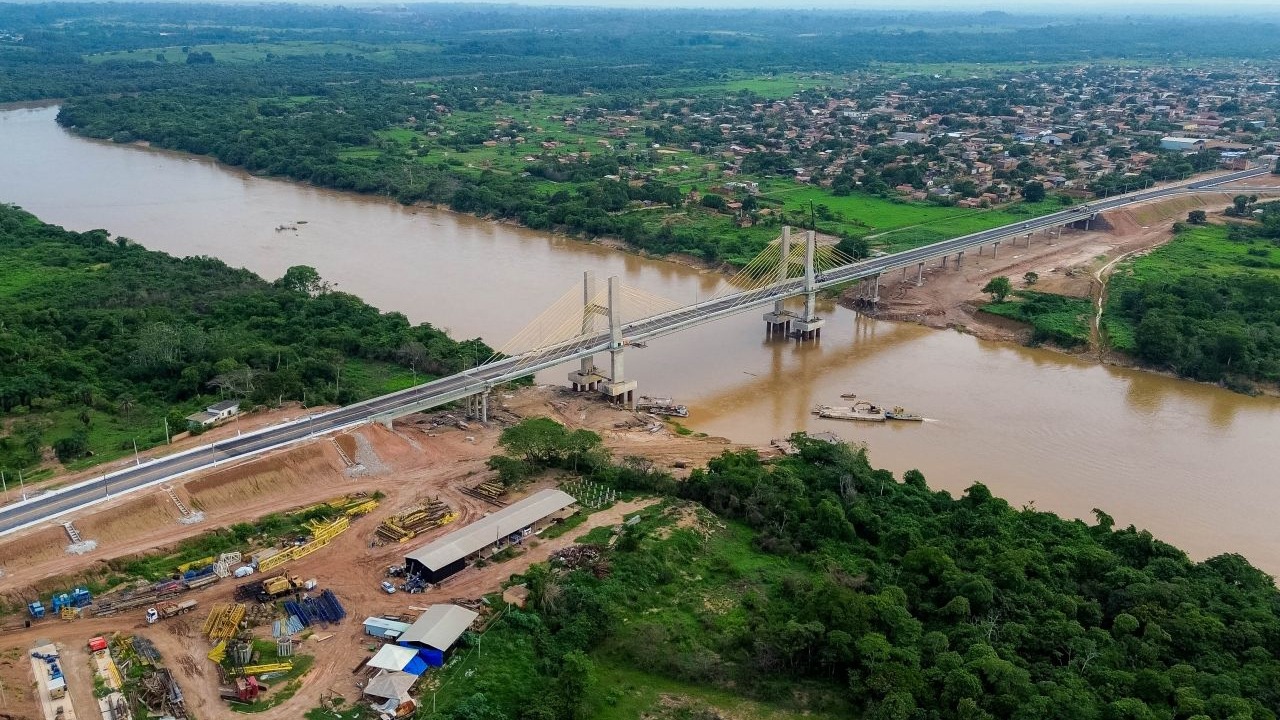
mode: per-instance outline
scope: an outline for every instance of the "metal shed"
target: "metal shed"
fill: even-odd
[[[437,604],[429,607],[399,638],[399,644],[435,649],[446,653],[479,615],[475,612],[453,604]]]
[[[545,489],[421,547],[404,556],[408,572],[430,582],[438,582],[461,570],[469,560],[484,556],[486,552],[504,547],[511,542],[519,542],[523,537],[544,527],[548,520],[562,518],[572,513],[576,500],[565,492],[555,489]]]

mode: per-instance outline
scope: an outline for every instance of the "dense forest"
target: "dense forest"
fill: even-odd
[[[1132,527],[1119,529],[1104,511],[1095,510],[1096,522],[1069,521],[1031,507],[1014,508],[976,483],[959,498],[929,488],[920,472],[908,471],[900,480],[870,465],[864,450],[794,435],[799,454],[766,464],[750,451],[725,453],[680,483],[635,457],[615,465],[586,438],[540,418],[505,431],[503,441],[510,455],[496,461],[583,468],[596,482],[671,498],[665,512],[645,511],[641,523],[625,526],[602,562],[578,569],[534,568],[528,575],[531,611],[517,612],[486,646],[503,648],[475,681],[449,691],[452,718],[587,717],[619,700],[621,688],[589,686],[591,672],[608,673],[620,666],[836,717],[902,720],[1004,718],[1023,720],[1273,720],[1280,707],[1280,594],[1269,577],[1235,554],[1193,563],[1182,551]],[[681,501],[694,501],[717,516],[692,523]],[[533,693],[552,697],[538,713],[520,709]]]
[[[0,206],[0,419],[14,419],[0,439],[0,466],[11,471],[35,464],[50,444],[65,462],[89,453],[110,454],[122,448],[104,443],[137,440],[142,446],[164,441],[163,418],[169,417],[173,433],[186,429],[182,416],[219,397],[241,398],[249,403],[275,404],[283,400],[320,404],[349,402],[386,390],[388,383],[451,373],[492,353],[480,340],[457,342],[428,324],[413,326],[399,313],[382,313],[350,294],[333,291],[310,267],[297,266],[273,283],[209,257],[177,258],[145,248],[101,230],[79,233],[52,226],[13,206]]]
[[[1181,232],[1170,244],[1133,263],[1131,269],[1116,276],[1107,310],[1117,323],[1110,326],[1113,342],[1148,363],[1197,380],[1222,381],[1236,388],[1250,389],[1250,381],[1275,382],[1280,379],[1280,202],[1253,204],[1242,195],[1230,212],[1257,218],[1251,222],[1232,221],[1229,226],[1180,226]]]

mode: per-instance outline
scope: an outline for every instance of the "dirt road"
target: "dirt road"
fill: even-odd
[[[0,590],[14,607],[88,575],[104,576],[110,559],[165,549],[182,539],[218,527],[322,500],[355,490],[380,491],[386,495],[379,507],[324,549],[281,568],[335,591],[351,618],[304,641],[299,651],[317,658],[293,699],[258,716],[265,718],[296,718],[331,693],[355,700],[359,696],[352,671],[370,652],[359,621],[370,615],[413,613],[412,608],[460,597],[476,598],[499,588],[502,582],[596,527],[617,523],[648,502],[621,504],[590,516],[584,524],[556,539],[532,542],[522,555],[499,564],[465,570],[442,587],[423,594],[385,594],[379,587],[387,566],[399,563],[405,552],[491,512],[495,507],[460,491],[490,475],[484,461],[495,452],[503,424],[459,430],[433,416],[413,416],[389,429],[376,425],[363,427],[342,438],[323,438],[235,466],[195,476],[174,486],[184,502],[207,513],[204,522],[184,525],[172,500],[162,490],[148,491],[72,516],[84,536],[99,541],[98,549],[81,557],[64,553],[67,540],[60,526],[34,530],[0,544]],[[44,638],[63,644],[69,662],[87,666],[86,640],[96,635],[119,631],[139,633],[156,644],[184,689],[189,707],[200,717],[231,717],[219,697],[217,672],[204,656],[210,645],[197,634],[210,605],[231,600],[235,582],[225,581],[189,595],[201,604],[198,614],[146,626],[142,608],[122,616],[64,621],[47,620],[25,629],[15,615],[0,643],[0,682],[4,683],[0,715],[37,718],[40,712],[29,691],[31,678],[25,650]],[[699,465],[730,447],[723,439],[681,437],[667,430],[648,432],[652,421],[585,396],[546,386],[500,394],[497,415],[509,421],[534,415],[550,416],[572,428],[596,429],[615,456],[646,455],[659,467]],[[401,545],[376,545],[375,528],[382,519],[436,496],[460,512],[458,521]],[[85,684],[91,700],[92,682],[77,669],[71,677],[75,685]],[[557,482],[550,474],[523,491],[532,492]],[[188,655],[203,673],[188,673],[178,661]],[[85,690],[72,689],[78,710]],[[256,632],[269,635],[270,626]]]

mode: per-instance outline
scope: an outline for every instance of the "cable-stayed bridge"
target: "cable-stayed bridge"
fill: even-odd
[[[787,231],[708,299],[686,306],[623,284],[615,277],[601,283],[588,276],[558,300],[483,365],[415,387],[157,459],[0,508],[0,535],[11,533],[108,498],[322,434],[373,421],[389,424],[394,418],[467,398],[468,411],[485,420],[488,394],[496,385],[576,360],[581,364],[568,378],[577,389],[600,392],[617,402],[631,403],[637,383],[625,377],[625,348],[750,309],[763,309],[767,332],[788,334],[800,341],[819,339],[824,320],[813,309],[817,291],[860,280],[869,284],[871,300],[877,299],[881,276],[892,270],[915,268],[920,283],[926,262],[962,263],[965,251],[999,250],[1000,243],[1031,242],[1037,232],[1048,238],[1064,225],[1088,225],[1100,212],[1180,194],[1195,192],[1229,192],[1219,186],[1266,174],[1264,167],[1203,180],[1111,197],[1028,220],[897,253],[861,260],[849,258],[832,246],[819,244],[810,232],[794,239]],[[802,312],[785,310],[783,300],[801,295],[806,301]],[[609,353],[609,368],[596,368],[593,357]]]

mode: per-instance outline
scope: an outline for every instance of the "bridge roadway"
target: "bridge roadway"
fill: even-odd
[[[296,442],[315,435],[329,433],[379,419],[387,419],[442,405],[540,370],[610,349],[608,333],[588,338],[580,338],[539,351],[536,355],[509,358],[401,391],[263,429],[140,464],[0,508],[0,536],[48,521],[81,507],[106,500],[112,496],[155,485],[195,471],[214,467]],[[1103,211],[1182,193],[1212,191],[1215,186],[1265,174],[1266,167],[1179,185],[1148,190],[1090,202],[1086,211],[1075,207],[1052,214],[825,271],[816,285],[818,289],[858,280],[1000,240],[1085,219]],[[624,325],[624,338],[629,341],[648,340],[745,310],[766,305],[780,298],[804,293],[802,277],[758,289],[721,297]]]

